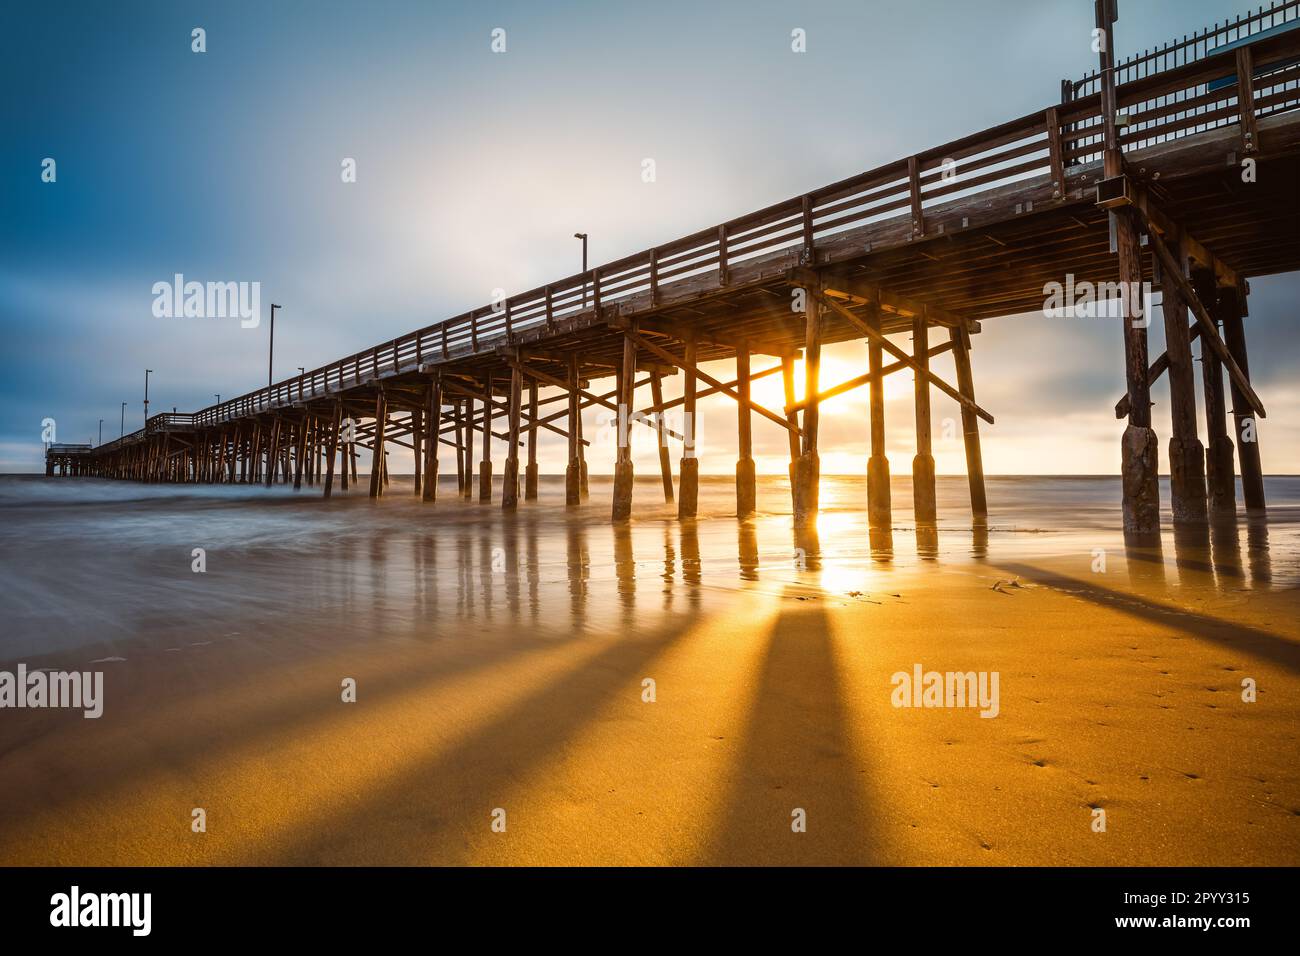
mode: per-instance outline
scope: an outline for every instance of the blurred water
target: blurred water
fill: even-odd
[[[385,498],[372,502],[361,488],[322,502],[319,488],[147,485],[91,479],[0,475],[0,662],[78,647],[123,654],[222,639],[327,643],[340,639],[466,639],[487,628],[522,628],[535,635],[648,628],[707,604],[719,593],[805,587],[843,594],[895,587],[900,574],[1033,558],[1076,560],[1085,574],[1096,548],[1123,556],[1118,478],[1008,477],[988,479],[989,523],[973,528],[964,478],[938,479],[938,531],[913,528],[909,478],[893,481],[894,530],[885,536],[866,528],[866,478],[823,476],[818,526],[804,533],[792,528],[787,480],[759,478],[759,515],[737,523],[731,479],[702,477],[699,520],[679,523],[655,476],[637,478],[633,522],[620,528],[609,521],[611,481],[593,475],[589,502],[566,510],[562,477],[542,477],[539,502],[525,502],[511,515],[492,505],[456,499],[454,478],[443,480],[437,504],[420,503],[409,479],[395,478]],[[1268,478],[1269,520],[1240,522],[1175,539],[1166,514],[1163,542],[1142,561],[1171,569],[1171,581],[1221,587],[1294,587],[1299,579],[1300,478]],[[206,573],[190,569],[196,547],[206,553]]]

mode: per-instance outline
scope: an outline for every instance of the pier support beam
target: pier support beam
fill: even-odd
[[[931,527],[937,520],[935,465],[932,453],[932,435],[929,379],[921,372],[917,370],[914,374],[914,395],[916,442],[917,449],[912,466],[912,480],[915,523]],[[919,368],[929,370],[928,324],[924,313],[913,318],[913,354]]]
[[[474,482],[473,460],[474,450],[474,402],[473,398],[467,398],[464,403],[464,414],[462,422],[464,431],[464,476],[463,497],[467,500],[472,500],[474,496],[473,486]]]
[[[491,374],[484,378],[483,427],[483,457],[480,463],[479,490],[479,498],[480,504],[490,502],[492,495],[492,466],[491,453],[493,397]]]
[[[738,458],[736,468],[736,486],[737,518],[750,517],[756,510],[756,471],[752,453],[751,370],[751,357],[748,348],[742,347],[737,349],[736,362],[736,376],[740,399],[737,403],[738,419]]]
[[[283,427],[280,417],[276,415],[270,427],[270,435],[267,443],[266,464],[265,484],[269,489],[273,483],[278,465],[279,449]]]
[[[1195,382],[1187,306],[1178,282],[1162,282],[1162,308],[1169,376],[1171,419],[1171,435],[1168,446],[1172,515],[1175,523],[1203,523],[1208,519],[1205,474],[1205,451],[1197,435]],[[1185,244],[1180,242],[1177,252],[1185,276],[1188,262]]]
[[[1148,379],[1147,317],[1141,291],[1143,278],[1139,231],[1133,216],[1126,207],[1112,213],[1120,278],[1126,378],[1129,401],[1128,423],[1122,439],[1121,452],[1123,525],[1126,533],[1149,534],[1159,531],[1158,441],[1151,425],[1151,406]]]
[[[428,404],[425,417],[424,480],[421,495],[422,500],[426,502],[436,501],[438,480],[438,456],[442,415],[442,382],[441,373],[437,373],[430,383],[428,393]]]
[[[336,459],[340,444],[339,440],[342,412],[340,403],[336,403],[331,421],[332,423],[327,440],[327,446],[323,491],[323,497],[327,499],[332,497]],[[343,479],[345,489],[346,487],[346,470],[344,470]]]
[[[684,425],[683,430],[685,438],[682,456],[679,467],[678,519],[696,518],[698,507],[698,460],[696,456],[697,418],[697,366],[698,348],[696,336],[690,334],[684,343]]]
[[[1244,502],[1248,513],[1259,514],[1266,511],[1262,470],[1258,440],[1258,420],[1248,400],[1236,384],[1230,381],[1237,453],[1242,481]],[[1248,361],[1243,317],[1246,313],[1245,305],[1246,289],[1233,287],[1224,289],[1220,296],[1219,318],[1222,324],[1225,343],[1232,357],[1245,375],[1249,377]]]
[[[890,484],[890,471],[885,444],[883,350],[879,340],[873,337],[868,344],[869,368],[871,375],[869,395],[870,441],[871,454],[868,463],[868,520],[870,528],[883,529],[892,527],[892,500]],[[882,332],[879,306],[873,303],[868,309],[868,322],[877,333]]]
[[[517,507],[519,486],[519,462],[518,453],[522,396],[522,384],[523,374],[519,366],[512,367],[508,407],[508,450],[503,475],[503,485],[502,506],[504,510],[513,510]]]
[[[528,457],[525,475],[525,501],[537,500],[539,488],[538,484],[539,476],[537,456],[538,427],[538,384],[536,379],[530,379],[529,388],[529,415],[530,427],[528,431]]]
[[[568,447],[568,461],[565,478],[566,506],[578,506],[581,501],[581,462],[579,457],[581,445],[579,432],[580,408],[578,365],[576,355],[571,355],[569,359],[568,372],[568,415],[567,419]]]
[[[631,419],[635,387],[636,344],[632,335],[624,335],[622,361],[619,376],[616,454],[612,511],[612,520],[616,522],[626,521],[630,519],[634,479],[631,442]]]
[[[1108,210],[1109,220],[1120,282],[1126,377],[1129,404],[1127,425],[1121,443],[1123,531],[1133,534],[1159,533],[1158,442],[1151,424],[1145,305],[1142,300],[1143,276],[1137,206],[1122,206]],[[1097,51],[1100,57],[1103,164],[1104,175],[1109,181],[1125,175],[1125,163],[1116,121],[1119,105],[1115,82],[1114,57],[1114,5],[1100,2],[1095,5],[1096,28],[1105,35]],[[1152,244],[1158,244],[1158,238],[1152,235]]]
[[[295,426],[294,459],[294,472],[293,487],[295,491],[301,490],[302,482],[308,447],[307,422],[305,418]]]
[[[579,484],[580,496],[583,501],[589,498],[589,474],[585,451],[586,445],[584,440],[582,411],[584,406],[580,396],[577,408],[576,430],[578,439],[577,452],[579,464]],[[581,369],[579,366],[578,376],[574,381],[581,381]]]
[[[961,414],[964,446],[972,513],[976,524],[986,523],[988,512],[977,413],[965,404],[961,404]],[[951,327],[950,331],[959,393],[974,403],[975,397],[970,352],[970,333],[965,327]]]
[[[1208,335],[1201,336],[1201,357],[1208,444],[1206,448],[1206,475],[1209,510],[1212,516],[1235,516],[1234,446],[1227,429],[1222,362],[1210,345]],[[1198,271],[1195,275],[1195,289],[1202,302],[1207,304],[1212,325],[1217,328],[1221,314],[1218,301],[1219,294],[1213,274],[1207,271]]]
[[[387,423],[387,413],[386,398],[381,388],[376,395],[375,430],[372,440],[372,456],[370,480],[369,497],[377,498],[383,495],[383,481],[385,466],[385,458],[384,440]]]
[[[424,462],[423,445],[424,434],[423,423],[423,409],[416,409],[411,412],[410,419],[411,441],[413,456],[413,494],[419,498],[423,497]]]
[[[787,421],[793,426],[797,426],[797,412],[793,410],[796,402],[795,369],[795,357],[791,355],[782,355],[781,364]],[[797,479],[798,462],[801,454],[800,437],[795,428],[787,428],[790,460],[788,470],[792,500],[792,509],[797,510],[799,497]]]
[[[819,402],[820,387],[819,382],[821,337],[821,305],[811,290],[807,290],[805,301],[805,404],[802,429],[803,440],[800,454],[794,465],[793,483],[794,491],[794,518],[797,524],[815,520],[819,502],[819,470],[820,466],[818,450]]]
[[[674,492],[670,456],[665,435],[665,413],[662,392],[662,379],[658,373],[652,373],[651,380],[652,401],[655,407],[657,445],[665,503],[674,502]]]

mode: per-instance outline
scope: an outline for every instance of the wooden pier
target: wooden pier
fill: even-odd
[[[1098,74],[1062,84],[1062,99],[1036,112],[653,248],[523,292],[195,413],[154,415],[142,430],[101,446],[46,459],[65,473],[155,482],[304,483],[323,492],[356,485],[363,456],[372,497],[387,493],[386,450],[393,445],[414,451],[417,495],[433,502],[440,470],[455,469],[461,497],[492,498],[494,468],[504,476],[500,505],[508,510],[537,497],[539,430],[567,439],[566,502],[575,505],[587,495],[587,438],[581,433],[581,410],[599,406],[619,415],[621,435],[639,427],[656,436],[664,495],[685,519],[697,512],[698,467],[693,438],[697,401],[716,392],[734,399],[738,412],[737,513],[755,509],[754,427],[777,429],[788,437],[793,512],[802,522],[818,512],[819,404],[855,388],[870,388],[869,518],[873,527],[888,527],[891,509],[882,382],[887,375],[910,370],[915,382],[914,509],[919,524],[936,519],[930,401],[949,403],[960,411],[973,516],[987,515],[979,426],[995,422],[977,398],[971,351],[982,320],[1043,309],[1049,283],[1074,281],[1130,291],[1149,283],[1163,294],[1165,353],[1151,361],[1144,318],[1114,319],[1128,387],[1115,412],[1127,423],[1121,442],[1125,530],[1144,534],[1159,528],[1158,446],[1149,385],[1168,372],[1171,397],[1168,450],[1175,521],[1205,521],[1216,511],[1235,510],[1234,469],[1240,467],[1247,510],[1265,509],[1257,437],[1265,409],[1250,383],[1245,331],[1250,278],[1300,268],[1300,0],[1281,0],[1265,10],[1112,65],[1105,53]],[[868,366],[849,382],[823,382],[818,365],[824,344],[864,339]],[[612,518],[625,521],[632,513],[633,465],[629,446],[621,439],[615,456]],[[786,406],[770,409],[752,401],[750,383],[776,373],[783,377]],[[1199,442],[1193,344],[1200,352],[1208,449]],[[948,351],[955,357],[955,382],[937,376],[929,360]],[[681,374],[684,397],[664,401],[662,379]],[[804,399],[796,400],[795,361],[803,358]],[[685,427],[673,430],[664,414],[680,406]],[[491,438],[505,443],[506,461],[493,462]],[[1098,26],[1112,36],[1104,3],[1098,3]],[[675,490],[670,447],[681,449]],[[1038,363],[1064,364],[1065,356],[1037,356]]]

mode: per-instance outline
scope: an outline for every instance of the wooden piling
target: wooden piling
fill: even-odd
[[[796,403],[795,355],[787,354],[781,357],[781,365],[787,422],[797,427],[798,413],[793,410]],[[788,471],[793,511],[798,509],[797,469],[801,451],[799,434],[794,427],[786,430],[789,447],[789,459]]]
[[[294,473],[293,486],[295,491],[301,490],[305,462],[307,455],[307,446],[308,442],[306,420],[304,419],[295,425],[294,458]]]
[[[539,485],[539,467],[537,458],[538,438],[538,383],[536,379],[529,379],[529,417],[530,425],[527,438],[528,450],[527,464],[525,470],[525,500],[529,501],[538,499]]]
[[[268,489],[272,486],[277,468],[278,448],[281,438],[282,426],[280,418],[277,414],[273,419],[270,430],[270,435],[267,443],[265,484]]]
[[[421,493],[422,500],[426,502],[435,501],[437,496],[438,474],[438,459],[442,414],[442,382],[441,373],[436,373],[428,386],[428,404],[425,417],[424,471],[424,482]]]
[[[341,425],[341,404],[336,402],[326,442],[326,451],[325,472],[323,488],[323,497],[327,499],[332,496],[336,459],[339,448],[339,436]],[[346,489],[346,470],[344,470],[343,481]]]
[[[652,402],[656,409],[655,416],[656,435],[660,470],[665,502],[670,503],[674,501],[674,493],[670,455],[666,439],[666,423],[662,389],[662,377],[659,373],[653,372],[650,379],[652,398]]]
[[[375,415],[375,430],[372,440],[372,459],[370,479],[369,497],[377,498],[383,495],[383,473],[385,466],[385,456],[384,441],[387,422],[387,411],[384,391],[380,388],[377,392]]]
[[[977,524],[986,522],[988,512],[977,413],[963,403],[960,407],[970,497],[973,516]],[[959,393],[974,402],[975,398],[972,368],[970,358],[970,333],[964,326],[953,326],[950,330]]]
[[[419,409],[411,411],[411,440],[413,455],[413,471],[414,483],[413,494],[423,500],[423,471],[424,465],[423,442],[423,412]]]
[[[698,464],[696,444],[697,433],[697,364],[698,348],[696,338],[692,332],[685,340],[683,368],[685,374],[683,415],[685,440],[679,471],[678,518],[696,518],[698,507]]]
[[[821,305],[810,290],[806,290],[805,307],[805,406],[803,412],[803,443],[794,470],[794,518],[796,523],[807,523],[815,520],[819,502],[819,463],[818,440],[819,414],[819,381],[821,338]]]
[[[870,528],[883,529],[892,527],[892,499],[890,483],[890,471],[885,444],[883,350],[879,340],[873,337],[868,344],[869,371],[871,375],[869,391],[870,455],[868,462],[868,520]],[[878,333],[883,331],[878,305],[874,303],[868,307],[868,325]]]
[[[565,482],[567,506],[577,506],[581,500],[581,462],[579,457],[580,449],[580,407],[578,362],[576,355],[570,355],[568,363],[568,457]]]
[[[1205,474],[1205,452],[1197,434],[1195,377],[1188,319],[1188,307],[1179,283],[1170,280],[1162,282],[1162,311],[1168,365],[1171,419],[1171,434],[1168,446],[1172,518],[1177,523],[1203,523],[1208,519]],[[1181,241],[1176,251],[1183,274],[1187,274],[1188,262],[1186,243]]]
[[[932,423],[929,380],[921,371],[914,371],[914,396],[916,447],[912,468],[912,484],[915,522],[919,526],[933,526],[937,520],[935,464],[932,452]],[[924,312],[912,318],[913,356],[919,368],[929,371],[928,321]]]
[[[519,463],[518,452],[520,433],[520,420],[522,412],[522,383],[523,373],[517,365],[511,369],[511,375],[507,414],[508,418],[508,445],[503,477],[502,506],[504,510],[513,510],[517,507],[519,486]]]
[[[484,394],[482,418],[483,436],[483,454],[480,464],[479,487],[479,502],[484,503],[491,502],[492,492],[493,469],[491,455],[492,434],[491,430],[494,408],[492,379],[490,373],[484,379]]]
[[[1258,514],[1266,511],[1262,469],[1258,440],[1259,422],[1248,400],[1236,384],[1229,379],[1235,428],[1235,441],[1242,482],[1243,497],[1247,513]],[[1248,359],[1243,318],[1245,311],[1245,290],[1238,287],[1225,288],[1220,297],[1219,318],[1222,324],[1224,341],[1232,357],[1243,372],[1249,377]]]
[[[737,403],[738,419],[738,458],[736,468],[736,486],[737,518],[750,517],[756,511],[756,471],[752,453],[751,370],[751,355],[747,346],[736,349],[736,379],[740,399]]]
[[[464,451],[464,460],[465,466],[463,495],[465,499],[472,500],[474,496],[474,477],[473,464],[475,428],[474,423],[474,401],[473,397],[466,397],[464,404],[465,414],[463,420],[464,436],[465,440]]]
[[[1203,335],[1200,339],[1204,398],[1207,430],[1206,467],[1207,495],[1209,511],[1214,516],[1234,516],[1236,512],[1234,469],[1234,447],[1227,428],[1222,362],[1209,344],[1208,337]],[[1194,288],[1202,302],[1207,304],[1213,325],[1217,328],[1221,315],[1215,278],[1212,272],[1198,270],[1194,275]]]
[[[632,335],[624,335],[622,360],[618,379],[616,455],[612,509],[612,520],[616,522],[626,521],[630,518],[634,479],[631,443],[631,430],[635,384],[636,345]]]

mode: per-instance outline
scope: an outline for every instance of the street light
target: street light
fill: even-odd
[[[267,404],[269,408],[271,397],[273,353],[275,309],[282,307],[277,304],[272,303],[270,307],[270,327],[268,361],[268,387]]]
[[[574,237],[580,239],[582,243],[582,271],[584,275],[587,271],[587,245],[588,235],[584,233],[575,232]],[[587,285],[584,277],[583,287],[583,294],[582,305],[585,310],[587,295]]]
[[[149,403],[148,398],[148,390],[149,376],[153,370],[150,369],[146,369],[144,401],[144,412],[145,424],[147,428],[148,414],[148,407]]]
[[[218,393],[214,393],[215,401],[216,399],[216,404],[220,404],[221,400],[220,394]]]
[[[98,420],[99,426],[99,436],[97,446],[102,444],[102,430],[103,420],[102,418]]]
[[[124,439],[124,428],[125,410],[127,406],[128,402],[121,402],[121,432],[120,437]]]

